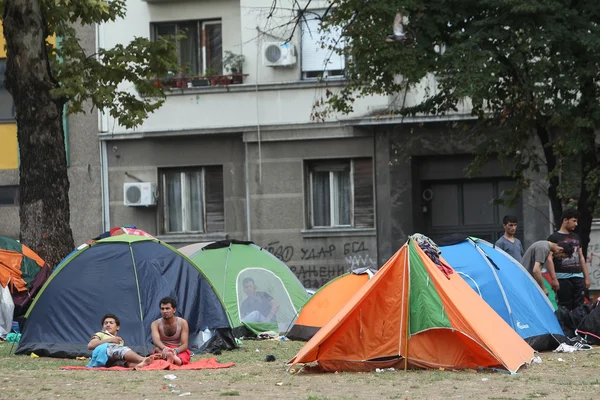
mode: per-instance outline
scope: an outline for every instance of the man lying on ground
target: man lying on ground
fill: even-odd
[[[178,366],[189,364],[191,356],[188,346],[189,329],[187,321],[185,319],[175,316],[177,303],[175,299],[171,297],[165,297],[159,301],[160,310],[162,317],[152,322],[151,326],[152,338],[153,342],[156,347],[154,353],[171,363]]]
[[[115,315],[108,313],[102,319],[102,331],[93,334],[87,348],[93,351],[92,359],[87,367],[101,367],[124,366],[130,368],[140,368],[151,364],[155,357],[144,357],[131,350],[129,347],[125,346],[122,338],[116,335],[120,328],[120,321]]]

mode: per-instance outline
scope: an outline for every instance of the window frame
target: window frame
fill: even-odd
[[[222,19],[205,19],[207,20],[194,19],[190,20],[163,21],[151,22],[150,25],[151,38],[154,42],[159,37],[157,30],[159,26],[163,26],[171,24],[175,26],[175,36],[181,32],[181,25],[193,23],[195,24],[195,31],[197,47],[194,56],[198,71],[186,71],[193,76],[203,76],[208,68],[214,68],[207,65],[206,50],[206,43],[207,37],[205,29],[207,25],[221,25],[221,61],[223,57],[222,43],[223,41],[223,26]],[[180,40],[177,40],[176,44],[177,50],[177,55],[179,67],[182,67],[182,57]],[[222,60],[219,73],[223,72]]]
[[[305,70],[305,35],[309,33],[316,41],[316,45],[313,49],[318,52],[321,49],[320,42],[325,39],[318,23],[314,34],[304,16],[301,22],[300,31],[301,59],[300,64],[301,80],[320,80],[324,79],[331,80],[342,80],[346,78],[346,56],[338,54],[335,50],[329,50],[329,57],[323,59],[319,69],[315,69]],[[340,68],[327,68],[332,57],[339,57],[340,61]],[[336,44],[334,39],[331,44],[342,48],[346,48],[345,41],[340,32],[340,39]],[[309,15],[318,15],[322,16],[326,11],[326,9],[315,9],[313,10],[308,10]]]
[[[206,174],[206,170],[204,166],[199,168],[165,168],[160,171],[161,179],[161,197],[162,201],[161,205],[162,217],[162,231],[166,234],[192,234],[207,233],[206,224],[206,184],[205,180]],[[186,200],[189,196],[186,175],[190,173],[201,171],[201,178],[202,192],[201,196],[202,204],[202,230],[186,230],[186,225],[189,224],[188,217],[191,212],[188,208]],[[169,214],[170,206],[168,202],[168,197],[166,192],[167,184],[167,173],[179,173],[181,188],[181,214],[182,230],[176,231],[170,230],[169,223]]]
[[[10,203],[12,204],[0,202],[0,207],[10,207],[19,206],[20,204],[20,190],[19,185],[0,185],[0,190],[5,189],[14,190],[13,195],[13,203]]]
[[[0,64],[4,64],[4,68],[0,67],[0,70],[4,69],[4,73],[0,75],[1,82],[0,85],[0,91],[5,91],[12,103],[12,107],[10,112],[10,116],[4,116],[3,113],[0,113],[0,123],[5,122],[15,122],[16,118],[16,108],[13,97],[8,91],[4,83],[6,71],[7,65],[6,67],[7,58],[3,57],[4,58],[0,58]]]
[[[350,158],[345,158],[341,159],[317,160],[309,160],[307,167],[308,177],[308,193],[309,225],[310,229],[351,229],[355,228],[355,193],[354,170],[354,159]],[[330,225],[316,225],[315,221],[314,205],[313,174],[316,166],[320,164],[324,167],[328,164],[334,167],[336,162],[340,164],[348,162],[349,166],[348,171],[350,184],[349,189],[350,202],[349,207],[349,218],[350,224],[338,225],[333,224],[335,217],[335,210],[334,197],[335,187],[333,177],[335,171],[332,167],[329,171],[329,219]]]

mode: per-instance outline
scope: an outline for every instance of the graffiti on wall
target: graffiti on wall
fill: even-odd
[[[359,240],[357,241],[346,241],[340,244],[329,243],[325,245],[321,244],[312,247],[294,246],[276,241],[267,244],[266,249],[276,257],[287,264],[306,288],[319,288],[334,278],[354,269],[366,267],[376,269],[376,257],[372,255],[366,241]]]

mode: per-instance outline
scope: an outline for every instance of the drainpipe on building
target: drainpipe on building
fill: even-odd
[[[108,165],[107,146],[106,141],[100,140],[101,170],[101,180],[102,212],[103,220],[102,218],[103,230],[105,232],[110,230],[110,219],[109,196],[108,171]]]
[[[100,138],[99,142],[100,148],[101,185],[102,207],[102,222],[104,231],[108,231],[110,228],[110,214],[109,189],[108,166],[108,160],[107,145],[105,141]],[[96,24],[96,54],[98,54],[100,48],[104,47],[104,30],[102,24]],[[101,135],[107,131],[108,124],[104,117],[102,110],[98,110],[98,134]]]
[[[246,202],[246,212],[247,234],[247,240],[251,242],[251,228],[250,207],[250,197],[249,176],[249,172],[248,149],[248,144],[249,143],[245,142],[245,180]]]

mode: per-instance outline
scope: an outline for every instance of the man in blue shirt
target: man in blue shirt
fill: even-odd
[[[519,239],[515,237],[515,235],[517,228],[517,217],[513,215],[506,215],[503,219],[504,235],[497,240],[495,246],[501,249],[513,257],[515,260],[519,261],[523,258],[524,250],[522,244]]]

